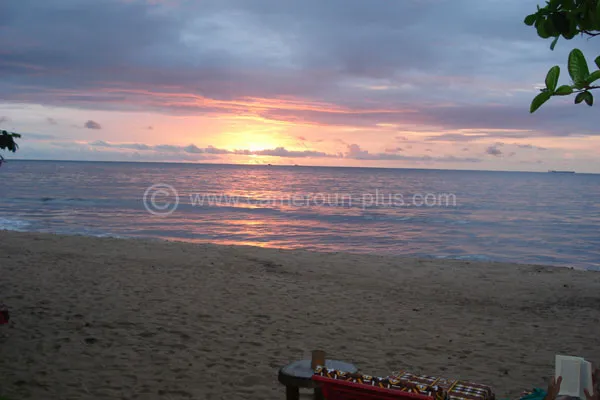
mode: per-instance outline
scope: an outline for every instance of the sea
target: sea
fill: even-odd
[[[586,174],[471,171],[252,165],[44,161],[8,160],[0,169],[0,230],[69,234],[104,237],[141,238],[333,252],[367,253],[425,258],[528,263],[600,271],[600,174]]]

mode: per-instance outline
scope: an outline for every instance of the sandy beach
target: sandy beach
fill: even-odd
[[[0,300],[11,308],[11,324],[0,328],[0,394],[12,399],[284,399],[284,389],[277,381],[277,368],[293,360],[307,357],[311,349],[324,348],[330,357],[354,363],[363,372],[382,376],[401,370],[475,381],[493,386],[498,397],[515,397],[524,389],[545,385],[549,376],[553,375],[555,353],[578,355],[600,363],[600,273],[512,264],[406,259],[373,255],[327,254],[272,249],[8,232],[0,232]]]

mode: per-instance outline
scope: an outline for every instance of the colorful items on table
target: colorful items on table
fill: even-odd
[[[355,374],[329,369],[319,366],[315,370],[314,374],[332,379],[342,380],[356,384],[373,386],[429,396],[437,400],[495,400],[495,397],[490,387],[475,383],[413,374],[408,372],[401,372],[384,378],[361,374]]]

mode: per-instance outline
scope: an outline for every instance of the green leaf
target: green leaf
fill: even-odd
[[[573,90],[570,86],[566,85],[562,85],[556,90],[554,94],[557,95],[562,96],[569,95],[573,93]]]
[[[589,75],[589,71],[586,60],[581,50],[577,49],[573,49],[569,55],[568,63],[568,67],[569,73],[572,79],[575,84],[579,84],[585,81]]]
[[[554,50],[555,47],[558,41],[560,36],[556,36],[554,40],[552,42],[549,49]]]
[[[526,25],[531,26],[535,23],[537,17],[536,14],[532,14],[525,17],[524,22]]]
[[[586,96],[584,96],[584,101],[590,106],[592,106],[594,101],[592,93],[588,91],[587,91],[582,93]]]
[[[556,12],[551,15],[554,25],[556,28],[558,32],[557,36],[559,36],[569,31],[570,22],[567,16],[567,13],[563,12]]]
[[[551,36],[547,33],[546,28],[546,20],[542,19],[537,21],[540,23],[537,26],[537,30],[538,36],[545,39]]]
[[[575,98],[575,104],[579,104],[580,103],[584,100],[585,94],[587,92],[580,92]]]
[[[560,73],[560,67],[558,66],[553,66],[548,72],[545,80],[546,86],[550,92],[554,92],[556,88],[558,81]]]
[[[574,16],[570,15],[570,17],[568,17],[569,22],[569,26],[567,30],[563,33],[563,37],[564,35],[565,39],[570,40],[574,37],[579,33],[577,20]]]
[[[594,82],[599,79],[600,79],[600,70],[596,70],[590,74],[586,80],[587,83],[590,84]]]
[[[544,26],[544,30],[547,35],[546,38],[558,35],[557,29],[554,23],[552,18],[547,18],[543,24]]]
[[[595,59],[595,63],[598,67],[599,69],[600,67],[600,56],[599,56]],[[600,5],[600,2],[599,3]]]
[[[600,21],[600,1],[598,1],[596,9],[596,20],[599,21]]]
[[[539,94],[534,98],[531,104],[530,109],[530,113],[534,113],[537,109],[547,101],[549,100],[552,95],[551,93],[546,91]]]

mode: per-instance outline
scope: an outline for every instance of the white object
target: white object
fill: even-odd
[[[562,380],[559,395],[578,397],[585,400],[586,398],[584,391],[585,388],[591,396],[593,393],[592,370],[591,363],[580,357],[576,357],[560,355],[555,355],[555,379],[562,375]]]

